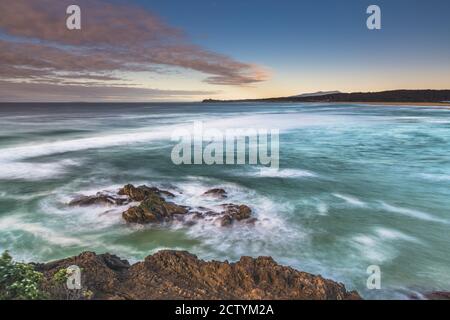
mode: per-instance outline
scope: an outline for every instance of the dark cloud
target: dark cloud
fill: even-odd
[[[0,74],[3,79],[14,81],[25,79],[29,82],[43,82],[53,83],[59,80],[61,84],[75,78],[93,81],[106,81],[129,80],[119,76],[131,72],[161,72],[175,68],[194,70],[206,74],[205,82],[210,84],[231,85],[246,85],[265,80],[268,74],[259,66],[234,60],[230,57],[206,50],[196,45],[190,44],[183,32],[164,23],[158,17],[144,9],[127,5],[113,4],[98,0],[17,0],[0,2],[1,17],[0,28],[10,37],[0,40]],[[69,4],[78,4],[82,9],[82,30],[70,31],[65,27],[65,10]]]

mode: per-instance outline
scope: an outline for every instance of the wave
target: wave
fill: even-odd
[[[410,217],[422,220],[435,222],[448,223],[448,221],[444,219],[438,218],[430,214],[425,212],[407,208],[395,206],[388,204],[384,202],[380,202],[383,209],[393,213],[396,213]]]
[[[377,236],[382,239],[393,240],[400,240],[418,243],[422,242],[416,238],[403,233],[397,230],[380,227],[376,227],[374,231]]]
[[[10,162],[30,158],[55,154],[116,146],[120,146],[157,140],[169,140],[175,130],[184,129],[192,131],[193,128],[192,123],[187,124],[184,122],[178,124],[150,127],[144,129],[105,133],[100,135],[82,138],[44,142],[36,144],[28,144],[5,148],[1,148],[0,162]],[[278,129],[289,130],[305,126],[333,124],[340,120],[334,117],[321,115],[304,115],[300,114],[297,116],[280,114],[276,115],[263,115],[244,116],[244,117],[233,116],[226,118],[213,118],[207,119],[201,118],[205,130],[212,129],[224,130],[229,129],[243,128],[266,129]]]
[[[369,261],[377,263],[385,262],[389,260],[393,260],[399,253],[398,249],[393,244],[398,241],[403,241],[415,243],[422,243],[419,239],[405,234],[397,230],[379,227],[373,229],[373,232],[366,234],[359,234],[352,237],[350,241],[355,248]]]
[[[65,160],[49,163],[21,162],[8,162],[0,164],[0,179],[5,180],[28,180],[32,181],[53,178],[55,178],[65,174],[70,167],[79,166],[82,164],[78,161],[67,159],[69,160]]]
[[[367,204],[364,202],[353,196],[340,194],[338,193],[333,193],[332,195],[335,197],[343,200],[349,204],[354,206],[361,207],[367,207]]]
[[[307,178],[318,177],[318,175],[312,171],[296,169],[278,169],[274,168],[262,167],[257,175],[258,175],[262,177],[285,178]]]
[[[41,224],[35,223],[25,222],[15,217],[8,217],[0,220],[0,230],[5,231],[14,231],[14,230],[26,232],[44,240],[49,243],[54,244],[61,246],[77,246],[82,245],[83,242],[78,238],[72,237],[67,236],[57,232],[56,231],[43,226]]]
[[[10,162],[30,158],[55,154],[85,150],[89,149],[104,148],[114,146],[126,145],[132,143],[144,142],[146,141],[170,137],[171,131],[166,129],[167,130],[145,131],[137,131],[125,133],[121,133],[77,139],[56,141],[30,145],[21,145],[21,146],[5,148],[1,149],[0,162]]]
[[[437,174],[423,173],[419,175],[422,177],[428,180],[441,182],[439,181],[450,181],[450,174]]]

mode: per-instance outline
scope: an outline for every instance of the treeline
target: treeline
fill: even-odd
[[[392,91],[370,92],[338,93],[329,94],[317,96],[293,97],[283,97],[260,99],[230,100],[221,100],[207,99],[202,102],[207,103],[230,102],[408,102],[412,103],[417,102],[428,102],[433,103],[446,102],[450,102],[450,90],[390,90]]]

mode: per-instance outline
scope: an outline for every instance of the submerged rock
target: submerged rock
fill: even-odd
[[[220,218],[220,222],[221,226],[226,227],[224,226],[229,226],[233,223],[233,219],[230,215],[226,215]]]
[[[124,205],[129,203],[131,201],[127,198],[124,198],[104,193],[99,192],[93,196],[80,196],[76,198],[69,202],[69,206],[82,206],[103,205]]]
[[[242,220],[250,218],[252,211],[247,205],[226,204],[222,205],[222,206],[225,210],[224,209],[223,214],[229,215],[234,219],[239,221]]]
[[[214,188],[209,190],[202,194],[205,196],[209,196],[217,198],[221,198],[222,199],[227,198],[227,193],[224,189],[220,188]]]
[[[239,261],[234,263],[213,261],[207,262],[199,259],[194,255],[184,251],[160,251],[155,254],[146,257],[144,261],[131,265],[127,262],[113,255],[107,254],[98,255],[92,252],[85,252],[77,256],[45,264],[36,265],[37,270],[44,273],[44,289],[52,299],[67,299],[67,295],[62,295],[52,280],[54,275],[61,269],[76,265],[82,269],[82,283],[92,294],[92,299],[244,299],[312,299],[328,300],[361,299],[356,291],[348,292],[343,284],[277,264],[271,257],[260,257],[255,259],[250,257],[242,257]]]
[[[248,222],[251,223],[255,223],[256,218],[252,218],[250,222],[252,212],[251,208],[246,205],[227,204],[223,204],[224,211],[221,212],[222,217],[220,218],[220,222],[221,226],[228,226],[232,225],[235,221],[239,221],[249,219]]]

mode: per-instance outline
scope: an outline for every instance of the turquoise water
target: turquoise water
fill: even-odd
[[[0,105],[0,250],[9,249],[17,259],[29,261],[46,261],[80,253],[85,250],[114,253],[133,262],[163,248],[188,250],[205,259],[236,260],[242,255],[270,255],[280,263],[341,281],[350,289],[357,289],[365,298],[407,298],[411,293],[432,290],[450,290],[450,110],[436,107],[407,107],[355,105],[268,104],[220,105],[191,104],[91,105],[86,104],[26,105],[5,105]],[[114,190],[127,183],[155,185],[171,190],[177,194],[176,202],[188,205],[213,205],[200,195],[210,187],[223,187],[230,193],[229,201],[251,205],[259,221],[255,226],[237,226],[227,228],[201,223],[189,228],[178,225],[141,227],[126,225],[121,218],[122,208],[68,208],[66,203],[77,194],[93,194],[101,190]],[[191,126],[194,120],[201,120],[210,127],[225,129],[231,125],[247,128],[280,128],[280,171],[252,165],[173,165],[170,156],[174,144],[169,138],[175,127]],[[369,265],[379,265],[382,271],[381,290],[366,290],[366,270]]]

